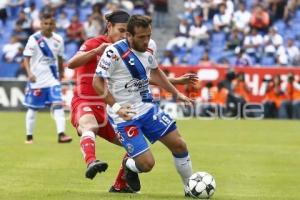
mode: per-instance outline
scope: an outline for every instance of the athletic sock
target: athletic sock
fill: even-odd
[[[30,137],[32,140],[33,130],[35,125],[36,117],[36,113],[38,112],[32,109],[28,109],[26,115],[26,134],[27,140],[30,140]]]
[[[113,185],[115,189],[119,190],[124,188],[126,187],[125,172],[122,164],[119,170],[118,174],[115,180],[114,185]],[[123,158],[122,160],[123,160],[128,157],[128,154],[126,153]]]
[[[187,152],[180,155],[174,155],[173,153],[175,166],[181,178],[184,185],[185,187],[186,183],[187,185],[188,179],[192,174],[192,163],[189,155],[188,152]]]
[[[65,130],[65,117],[63,108],[59,108],[61,109],[55,109],[53,110],[53,114],[56,124],[57,132],[58,134],[63,132],[64,134]]]
[[[95,149],[95,134],[91,131],[84,131],[82,135],[80,141],[81,150],[85,161],[87,165],[96,160]]]
[[[132,171],[137,173],[141,173],[141,170],[137,169],[139,168],[137,167],[135,162],[134,159],[130,158],[128,158],[125,164],[126,164],[127,167]]]

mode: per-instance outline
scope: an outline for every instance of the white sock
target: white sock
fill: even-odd
[[[33,135],[33,130],[35,125],[36,117],[36,113],[38,112],[32,109],[28,109],[26,115],[26,135]]]
[[[126,162],[126,166],[131,170],[134,172],[138,173],[142,173],[141,172],[136,166],[136,164],[134,160],[135,159],[130,158],[128,158]]]
[[[188,179],[192,174],[192,163],[190,157],[187,152],[187,154],[186,156],[181,158],[177,157],[176,158],[174,154],[174,161],[177,171],[181,177],[182,181],[185,187],[186,183],[187,185]]]
[[[83,140],[85,138],[90,138],[95,141],[96,137],[94,132],[90,131],[84,131],[81,136],[80,139],[81,140]]]
[[[54,109],[53,112],[54,118],[56,123],[57,133],[60,133],[65,132],[65,118],[64,111],[61,107],[61,109]]]

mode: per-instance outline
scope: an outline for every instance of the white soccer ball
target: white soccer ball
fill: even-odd
[[[205,199],[207,199],[211,197],[214,193],[216,189],[216,183],[213,177],[213,176],[206,172],[196,172],[190,177],[187,184],[190,196],[194,198]]]

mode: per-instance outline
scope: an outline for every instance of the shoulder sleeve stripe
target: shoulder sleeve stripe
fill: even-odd
[[[151,53],[152,55],[153,53],[153,49],[149,48],[147,48],[147,51]]]

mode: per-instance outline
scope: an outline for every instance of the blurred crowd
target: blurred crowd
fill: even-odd
[[[300,119],[300,84],[299,77],[293,74],[283,75],[265,75],[259,94],[262,98],[261,102],[256,102],[251,99],[251,89],[245,80],[245,74],[242,72],[236,72],[232,69],[229,69],[224,79],[217,82],[203,81],[196,84],[192,84],[184,86],[184,94],[196,101],[192,107],[182,106],[183,116],[222,117],[231,117],[235,118],[252,117],[274,118],[285,119]],[[173,95],[162,89],[155,87],[152,90],[155,98],[164,106],[170,107],[173,103],[175,110],[178,110],[178,105]],[[168,75],[172,74],[165,68],[164,72]]]
[[[0,0],[0,44],[1,48],[0,57],[0,66],[1,70],[0,77],[24,77],[25,73],[24,69],[20,65],[22,66],[22,52],[29,36],[40,29],[40,13],[45,12],[53,13],[56,17],[56,32],[64,38],[65,42],[65,60],[69,59],[78,49],[82,42],[89,38],[95,37],[104,32],[105,26],[104,15],[116,9],[122,9],[127,11],[132,14],[142,14],[151,15],[160,8],[161,1],[157,0]]]
[[[257,65],[268,66],[300,66],[300,55],[299,51],[300,43],[300,0],[249,0],[245,1],[239,0],[184,0],[184,12],[178,15],[179,22],[175,37],[169,40],[164,55],[161,60],[161,64],[166,65],[193,65],[210,66],[216,64],[224,64],[234,66],[253,66]]]

